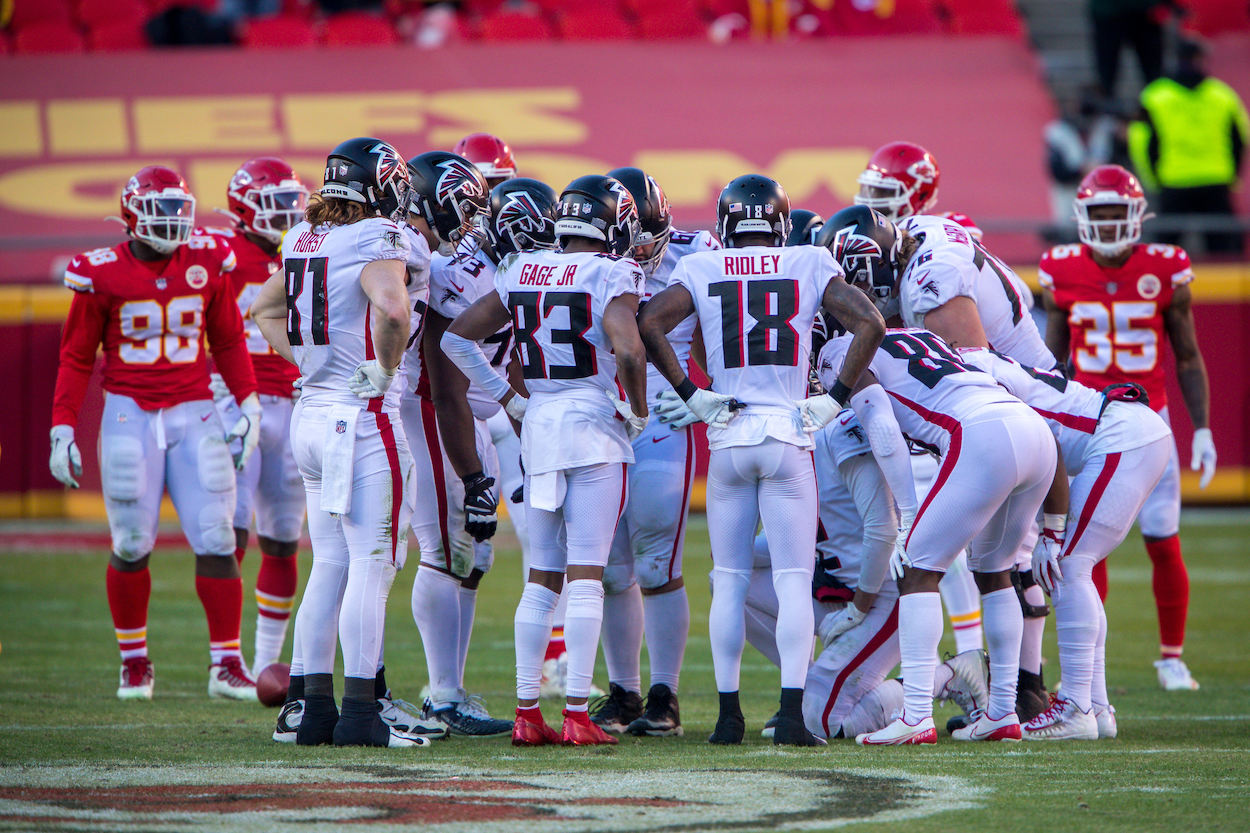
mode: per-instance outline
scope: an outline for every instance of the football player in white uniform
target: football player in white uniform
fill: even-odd
[[[643,289],[643,270],[628,256],[638,231],[637,211],[628,190],[612,177],[592,175],[575,179],[561,195],[555,232],[562,252],[535,250],[506,259],[496,274],[496,294],[481,298],[453,322],[442,339],[443,348],[470,380],[503,404],[511,416],[522,421],[522,453],[526,468],[524,495],[530,528],[531,568],[515,617],[518,704],[512,744],[530,746],[561,742],[574,745],[612,744],[618,742],[589,720],[587,702],[602,620],[603,572],[627,494],[625,467],[634,460],[630,439],[647,427],[645,355],[634,318]],[[566,574],[569,583],[565,638],[569,655],[563,728],[559,734],[547,726],[537,705],[543,657],[551,630],[551,618]],[[496,332],[511,319],[529,401],[493,371],[478,341]],[[618,375],[629,404],[619,396]]]
[[[884,331],[883,319],[862,294],[850,288],[827,250],[812,246],[782,247],[790,234],[790,201],[779,184],[765,176],[745,175],[727,184],[718,202],[718,232],[727,249],[688,255],[676,266],[667,288],[648,301],[639,318],[649,357],[694,413],[709,424],[708,520],[715,565],[714,593],[709,621],[721,714],[709,742],[740,744],[745,728],[738,697],[740,661],[744,638],[744,605],[752,569],[754,532],[760,518],[773,546],[773,582],[781,605],[776,632],[781,671],[781,712],[773,739],[778,744],[814,745],[817,741],[803,726],[802,699],[814,628],[811,597],[817,501],[809,432],[829,422],[840,410],[852,383],[867,365]],[[831,393],[803,399],[808,390],[812,323],[822,306],[857,333],[841,379]],[[666,335],[694,313],[698,318],[713,390],[699,389],[690,381]]]
[[[386,600],[396,572],[403,564],[414,495],[411,488],[413,462],[399,420],[400,387],[391,384],[400,367],[410,328],[407,264],[410,244],[400,225],[410,199],[410,176],[395,148],[380,140],[360,137],[338,145],[327,158],[325,183],[308,209],[307,218],[284,236],[284,270],[265,283],[252,307],[252,316],[273,348],[299,366],[304,383],[292,417],[294,454],[306,484],[314,562],[296,618],[296,651],[305,704],[296,736],[297,743],[407,747],[429,744],[427,739],[398,731],[381,720],[375,691],[381,658]],[[342,641],[345,678],[341,717],[336,709],[332,680],[336,644]]]
[[[693,429],[687,425],[680,428],[654,420],[632,443],[635,461],[628,469],[629,498],[604,575],[605,587],[603,645],[609,680],[609,695],[590,716],[608,732],[658,736],[682,734],[677,696],[679,675],[689,630],[689,606],[682,570],[685,526],[694,477],[695,449]],[[655,180],[637,168],[618,168],[608,173],[628,188],[638,209],[640,230],[632,253],[646,275],[645,301],[665,288],[678,261],[690,252],[719,250],[719,242],[707,231],[686,232],[673,229],[668,200]],[[683,368],[689,360],[696,322],[692,315],[667,335]],[[670,385],[653,365],[647,364],[647,407],[655,409],[663,392],[673,393]],[[645,629],[650,660],[651,683],[644,713],[641,692],[640,653]]]

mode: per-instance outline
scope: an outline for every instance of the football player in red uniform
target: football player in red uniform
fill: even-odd
[[[487,133],[473,133],[460,140],[454,147],[452,152],[465,158],[474,164],[486,180],[489,191],[499,184],[517,176],[517,167],[513,153],[508,144],[498,137]]]
[[[296,553],[306,508],[305,489],[290,446],[290,424],[300,370],[270,348],[254,321],[244,318],[247,347],[257,379],[264,425],[257,453],[237,475],[237,501],[233,520],[238,561],[242,561],[254,515],[262,559],[255,589],[258,614],[253,661],[254,676],[281,656],[298,582]],[[230,277],[239,311],[244,315],[271,274],[281,269],[279,250],[284,232],[302,220],[308,192],[290,165],[277,157],[261,157],[244,162],[230,180],[227,190],[229,214],[237,223],[234,229],[209,229],[213,233],[227,238],[239,262]],[[239,414],[236,401],[215,373],[213,392],[224,421],[228,424]]]
[[[1044,255],[1038,268],[1047,315],[1046,341],[1055,356],[1068,360],[1078,382],[1099,389],[1114,383],[1135,382],[1147,390],[1151,407],[1169,419],[1161,357],[1164,338],[1171,346],[1184,403],[1195,428],[1190,467],[1202,470],[1201,486],[1206,488],[1216,468],[1216,453],[1209,424],[1209,392],[1207,372],[1198,344],[1191,309],[1192,271],[1188,254],[1177,246],[1139,244],[1146,207],[1145,195],[1136,177],[1120,166],[1106,164],[1091,171],[1081,183],[1075,202],[1080,244],[1056,246]],[[1153,585],[1160,627],[1161,659],[1155,663],[1161,685],[1167,690],[1191,690],[1199,688],[1181,659],[1190,588],[1178,537],[1180,501],[1178,456],[1173,448],[1172,460],[1158,485],[1145,502],[1138,519],[1153,566]],[[1095,581],[1105,598],[1105,567],[1095,571]]]
[[[150,166],[133,175],[121,195],[121,213],[130,239],[125,243],[80,254],[68,263],[63,281],[74,293],[63,334],[53,407],[50,471],[64,485],[77,489],[83,463],[73,435],[98,350],[103,345],[105,402],[99,444],[102,489],[112,536],[112,551],[107,570],[107,594],[123,662],[117,696],[124,699],[151,699],[155,673],[147,655],[146,626],[151,584],[148,562],[157,531],[161,498],[167,486],[195,558],[196,588],[208,620],[211,659],[208,695],[255,701],[257,692],[240,653],[242,586],[230,523],[235,501],[235,468],[242,468],[259,441],[261,411],[241,319],[228,274],[235,267],[236,257],[225,239],[200,233],[194,227],[194,200],[181,176],[166,167]],[[211,400],[206,340],[225,381],[240,405],[241,415],[226,432]],[[233,462],[226,442],[238,437],[243,443]]]

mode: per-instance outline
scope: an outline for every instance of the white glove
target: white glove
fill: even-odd
[[[685,403],[689,410],[708,425],[718,428],[724,428],[736,414],[729,406],[733,399],[732,397],[701,388],[696,388],[695,392]]]
[[[619,397],[615,390],[607,388],[606,393],[613,404],[617,412],[626,423],[627,436],[631,442],[643,433],[649,421],[649,416],[638,416],[634,414],[630,405]]]
[[[828,647],[837,637],[859,625],[866,618],[866,613],[861,611],[854,603],[848,602],[842,610],[828,613],[820,622],[817,633],[824,647]]]
[[[363,399],[368,399],[384,397],[396,374],[396,369],[388,369],[384,367],[376,359],[359,363],[348,385],[350,391]]]
[[[904,568],[913,566],[912,562],[905,549],[905,543],[910,534],[914,519],[910,517],[904,517],[901,521],[900,529],[895,542],[894,549],[890,558],[890,574],[893,579],[900,580],[903,576]]]
[[[83,471],[81,455],[74,439],[74,429],[68,425],[57,425],[52,427],[50,434],[51,448],[49,467],[54,478],[67,487],[76,489],[80,486],[74,476],[82,476]]]
[[[505,412],[514,420],[519,423],[523,421],[527,409],[528,399],[516,392],[504,405]]]
[[[694,414],[676,392],[672,390],[665,390],[660,393],[654,409],[660,421],[676,431],[700,421],[698,416]]]
[[[292,382],[292,390],[291,397],[293,402],[298,402],[302,394],[302,388],[304,381],[302,376]]]
[[[818,431],[830,422],[843,410],[843,406],[829,394],[820,394],[796,403],[804,431],[810,433]]]
[[[1056,585],[1064,579],[1059,565],[1065,538],[1066,516],[1046,513],[1043,517],[1043,526],[1033,553],[1031,565],[1034,578],[1048,594],[1054,594]]]
[[[1210,428],[1195,429],[1193,436],[1191,455],[1191,470],[1195,471],[1202,470],[1202,475],[1200,481],[1200,488],[1205,489],[1209,484],[1214,475],[1217,463],[1217,456]]]
[[[210,374],[209,388],[214,402],[218,402],[231,396],[231,391],[221,375],[215,372]]]
[[[242,415],[226,435],[227,443],[239,438],[243,439],[241,449],[234,459],[236,470],[241,471],[245,466],[248,459],[258,446],[260,437],[261,415],[261,407],[257,393],[251,393],[239,405]]]

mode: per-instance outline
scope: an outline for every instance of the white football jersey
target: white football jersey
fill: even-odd
[[[707,356],[713,391],[730,396],[746,405],[724,428],[707,430],[710,448],[755,445],[770,437],[804,448],[812,448],[811,436],[803,431],[795,403],[807,395],[812,327],[830,279],[844,274],[827,248],[811,246],[779,247],[756,246],[695,253],[682,258],[672,273],[670,285],[683,285],[693,298]]]
[[[955,222],[936,216],[915,215],[900,222],[898,227],[923,240],[899,279],[901,312],[906,326],[923,328],[925,315],[956,297],[965,296],[974,301],[990,347],[1030,366],[1050,368],[1057,365],[1030,314],[1031,294],[1022,280],[1006,265],[971,238],[966,229]]]
[[[1145,405],[1107,403],[1102,393],[1065,377],[1061,371],[1031,368],[1009,358],[984,349],[959,350],[961,360],[990,374],[1011,393],[1029,405],[1044,418],[1058,442],[1069,475],[1077,475],[1092,456],[1139,448],[1170,434],[1167,424]]]
[[[306,222],[299,223],[284,235],[282,251],[287,299],[287,335],[303,379],[301,397],[305,403],[351,403],[376,410],[376,400],[362,400],[347,388],[359,363],[375,358],[370,330],[370,303],[360,283],[361,271],[370,263],[381,260],[396,260],[407,263],[411,252],[409,239],[400,227],[385,218],[369,218],[349,225],[312,227]],[[388,409],[397,408],[403,385],[391,385],[381,404]]]
[[[409,243],[409,256],[407,264],[410,317],[410,336],[399,371],[408,382],[408,391],[412,392],[416,387],[423,368],[420,350],[425,315],[427,308],[432,261],[430,249],[424,236],[406,224],[402,226]]]
[[[996,383],[992,376],[961,361],[958,354],[934,333],[919,329],[890,329],[886,334],[869,367],[889,396],[895,416],[904,434],[912,440],[938,453],[946,454],[952,433],[957,431],[961,423],[975,421],[978,410],[988,405],[1019,402]],[[829,340],[820,353],[818,373],[823,384],[830,386],[835,381],[851,342],[850,334]]]
[[[657,294],[669,285],[672,273],[680,259],[689,254],[697,252],[719,250],[722,246],[711,233],[706,231],[687,232],[673,229],[670,233],[669,243],[659,263],[651,275],[646,277],[644,301]],[[667,336],[682,367],[687,367],[692,347],[694,332],[698,322],[697,316],[691,315],[677,325]],[[647,397],[649,402],[654,402],[662,391],[671,389],[671,385],[654,365],[647,363]]]

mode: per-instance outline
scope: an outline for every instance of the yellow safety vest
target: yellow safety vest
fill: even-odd
[[[1141,102],[1157,132],[1158,150],[1157,164],[1152,167],[1148,153],[1151,131],[1149,122],[1138,122],[1131,125],[1128,138],[1132,157],[1139,174],[1147,183],[1169,188],[1184,188],[1235,183],[1236,175],[1231,138],[1234,127],[1241,134],[1243,143],[1250,146],[1250,122],[1245,107],[1235,92],[1226,84],[1214,78],[1206,78],[1192,89],[1167,78],[1161,78],[1146,86],[1141,95]]]

